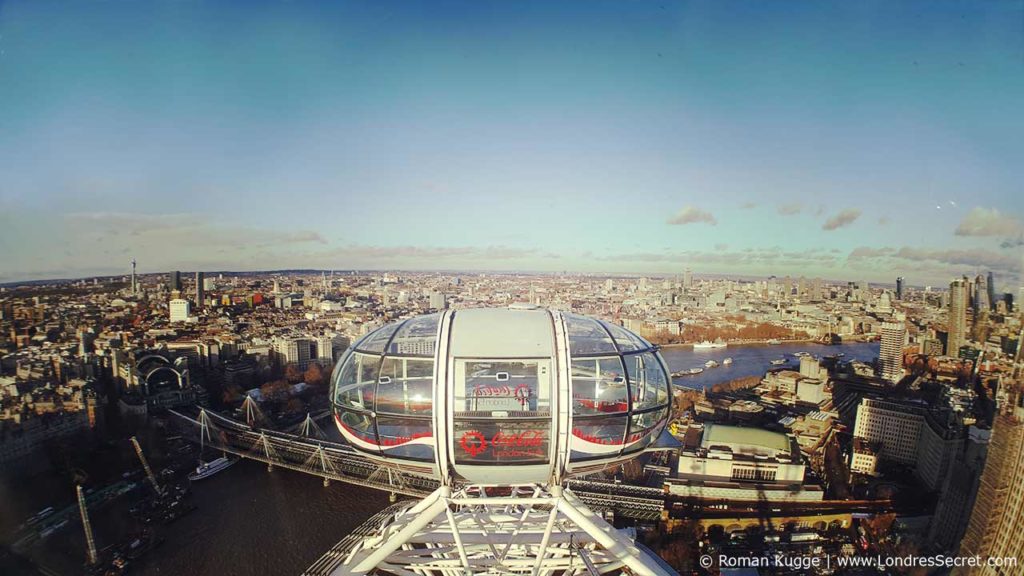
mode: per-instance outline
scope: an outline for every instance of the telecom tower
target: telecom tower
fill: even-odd
[[[671,447],[660,443],[669,415],[671,378],[655,346],[618,325],[523,304],[504,309],[451,310],[390,324],[366,335],[347,351],[332,379],[331,396],[336,424],[347,441],[366,456],[392,468],[437,479],[442,486],[419,502],[400,502],[381,512],[337,545],[309,569],[306,574],[416,574],[423,575],[620,573],[623,569],[646,576],[672,574],[671,570],[589,509],[563,483],[571,477],[595,473],[650,451]]]

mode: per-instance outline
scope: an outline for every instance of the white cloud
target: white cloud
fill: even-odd
[[[974,207],[961,221],[955,232],[956,236],[1013,236],[1024,233],[1024,226],[1019,219],[1013,216],[1001,213],[996,209],[988,209],[980,207]]]
[[[860,217],[861,213],[860,209],[845,209],[834,216],[828,219],[822,227],[822,229],[828,231],[837,229],[848,225],[854,222]]]
[[[666,222],[671,225],[684,225],[694,223],[707,223],[713,225],[717,224],[715,217],[710,213],[691,206],[686,206]]]

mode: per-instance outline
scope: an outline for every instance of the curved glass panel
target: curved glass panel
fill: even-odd
[[[650,343],[628,330],[619,325],[608,322],[602,322],[613,337],[620,351],[625,353],[654,348]]]
[[[359,352],[352,352],[346,359],[338,375],[335,390],[334,402],[343,407],[369,411],[373,410],[375,387],[377,382],[380,357]]]
[[[629,434],[626,441],[627,446],[624,452],[630,452],[639,451],[644,449],[656,440],[655,432],[664,424],[667,419],[667,410],[654,410],[654,411],[631,415]]]
[[[388,342],[399,327],[401,323],[393,323],[378,329],[359,341],[355,347],[358,350],[371,353],[379,354],[383,354]]]
[[[614,416],[597,416],[577,418],[573,420],[572,436],[570,442],[571,451],[570,456],[571,460],[584,460],[594,458],[605,458],[611,456],[617,456],[623,446],[629,417],[625,414]]]
[[[549,359],[524,360],[460,360],[455,365],[453,450],[456,464],[486,465],[501,464],[543,464],[549,461],[552,422],[551,413],[551,379]]]
[[[549,416],[551,407],[551,392],[549,368],[550,360],[513,360],[479,361],[474,360],[459,362],[459,374],[456,378],[455,397],[456,417],[466,417],[527,418]]]
[[[415,460],[434,461],[434,455],[432,423],[430,418],[409,418],[386,416],[377,416],[377,427],[380,437],[379,442],[384,455],[391,457],[406,458]]]
[[[542,420],[490,419],[456,420],[454,424],[454,450],[456,463],[472,465],[489,464],[542,464],[548,462],[550,441],[551,419]]]
[[[404,322],[395,334],[388,351],[389,354],[430,357],[434,357],[438,324],[441,318],[441,314],[431,314],[424,316],[416,317]]]
[[[570,353],[573,356],[601,354],[612,354],[617,352],[614,342],[606,330],[594,319],[568,314],[563,315],[565,321],[569,343]]]
[[[434,362],[432,358],[424,359],[387,356],[383,361],[378,379],[375,410],[380,413],[415,415],[429,416],[432,412],[434,373]]]
[[[378,444],[377,436],[374,427],[373,419],[369,413],[345,410],[342,410],[338,416],[338,422],[341,424],[345,431],[354,436],[361,441],[376,445]],[[362,447],[368,449],[373,447]]]
[[[654,353],[646,352],[638,354],[628,355],[623,357],[629,377],[630,388],[634,412],[668,404],[668,379],[663,368]]]
[[[623,413],[628,410],[628,391],[623,367],[619,356],[613,357],[576,359],[571,362],[573,415]]]
[[[342,355],[339,360],[335,363],[329,381],[330,390],[329,391],[329,398],[336,398],[336,392],[340,373],[345,363],[348,359],[352,352],[352,348],[348,348]]]

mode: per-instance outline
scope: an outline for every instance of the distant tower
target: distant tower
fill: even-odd
[[[204,281],[204,272],[196,272],[195,280],[196,282],[196,302],[197,308],[203,306],[205,296]]]
[[[683,276],[683,285],[684,289],[688,289],[692,287],[693,280],[691,271],[689,268],[685,268]]]
[[[136,260],[133,258],[131,262],[132,267],[131,284],[131,293],[136,295],[137,291],[136,268]]]
[[[902,355],[906,334],[906,325],[901,322],[887,322],[882,324],[881,329],[880,361],[881,377],[892,383],[898,382],[903,377],[903,359]]]
[[[180,273],[179,271],[172,271],[169,275],[169,287],[171,291],[180,291],[182,286],[181,284]]]
[[[974,310],[976,314],[990,309],[990,290],[987,286],[986,278],[979,274],[975,279]]]
[[[996,303],[995,289],[994,282],[994,278],[993,273],[989,270],[987,277],[987,290],[989,303],[990,307],[994,308]]]
[[[950,286],[949,299],[948,337],[946,354],[950,356],[957,356],[960,348],[966,341],[966,315],[968,304],[968,278],[955,279]]]
[[[896,278],[896,300],[903,300],[903,290],[904,278],[901,276]]]

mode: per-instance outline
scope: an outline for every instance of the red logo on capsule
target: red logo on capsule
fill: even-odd
[[[487,450],[487,441],[483,434],[477,431],[468,431],[463,434],[460,440],[461,447],[472,457],[475,457]]]

